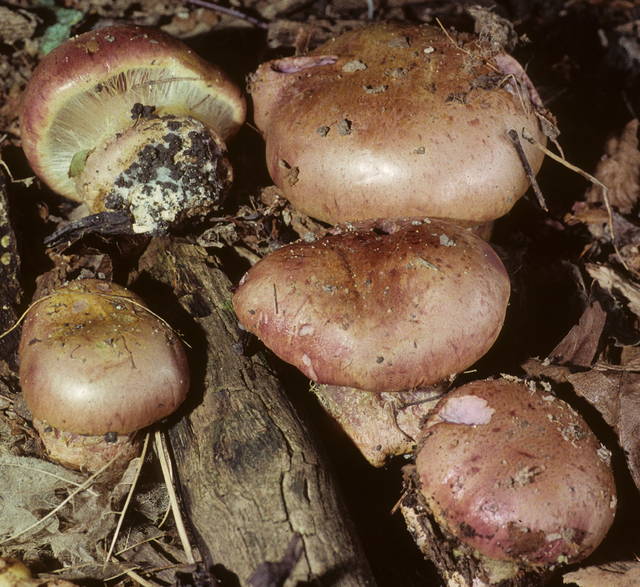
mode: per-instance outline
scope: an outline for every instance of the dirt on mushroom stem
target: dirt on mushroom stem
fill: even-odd
[[[186,222],[204,218],[219,211],[232,181],[232,168],[226,156],[226,147],[220,138],[213,136],[207,128],[196,120],[168,115],[160,117],[152,115],[136,121],[132,126],[90,153],[76,179],[77,191],[94,212],[109,211],[125,211],[132,217],[132,232],[159,235]]]

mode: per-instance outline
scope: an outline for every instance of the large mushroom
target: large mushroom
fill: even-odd
[[[511,130],[545,142],[537,114],[542,102],[524,70],[513,58],[473,36],[446,32],[433,26],[390,23],[371,24],[343,34],[304,56],[283,58],[262,64],[251,79],[250,90],[253,98],[255,122],[264,135],[268,167],[273,180],[295,207],[313,217],[331,223],[396,216],[425,216],[449,218],[474,223],[490,221],[507,213],[530,184],[519,154],[508,134]],[[540,168],[544,154],[526,141],[522,141],[525,155],[534,173]]]
[[[181,42],[158,30],[134,26],[112,26],[74,37],[47,55],[37,67],[25,91],[21,115],[21,134],[24,151],[36,174],[56,192],[73,200],[85,202],[93,213],[112,211],[130,213],[134,231],[157,233],[186,218],[204,214],[219,205],[231,181],[232,171],[226,156],[225,141],[237,131],[245,117],[245,101],[239,89],[219,68],[203,60]]]
[[[612,524],[616,509],[616,493],[608,449],[602,446],[581,416],[549,390],[518,380],[505,378],[477,381],[462,386],[441,399],[424,425],[416,456],[416,472],[419,500],[444,534],[444,538],[437,539],[440,558],[445,551],[463,569],[463,560],[474,559],[475,584],[493,584],[529,571],[540,573],[561,564],[578,562],[593,552],[603,539]],[[408,519],[415,534],[420,536],[425,526],[419,526],[415,508],[410,508]],[[417,542],[427,545],[432,541],[424,538]],[[427,553],[434,554],[435,548],[426,546]]]
[[[86,279],[71,282],[36,301],[24,322],[19,350],[21,389],[50,458],[72,467],[94,472],[116,455],[124,460],[136,454],[139,446],[138,431],[172,414],[185,399],[189,386],[189,370],[183,346],[173,331],[150,311],[135,294],[118,285],[95,279]]]
[[[379,393],[412,390],[436,383],[469,367],[487,352],[499,334],[504,319],[510,291],[509,279],[499,258],[490,246],[472,233],[444,220],[404,219],[370,222],[342,227],[342,232],[311,242],[300,241],[277,250],[252,267],[242,279],[232,301],[241,325],[261,339],[278,357],[295,366],[315,382]],[[379,463],[383,449],[373,450],[372,462]],[[357,406],[364,402],[347,396],[347,400]]]

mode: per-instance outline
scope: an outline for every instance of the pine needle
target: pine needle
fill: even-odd
[[[163,434],[159,429],[155,433],[154,443],[156,452],[157,452],[165,481],[177,529],[188,564],[195,564],[196,561],[194,557],[180,510],[173,480],[173,476],[166,446]]]
[[[106,566],[110,560],[112,554],[124,520],[127,510],[132,498],[135,493],[135,489],[144,463],[147,452],[150,437],[150,433],[148,431],[145,435],[142,451],[139,458],[139,462],[126,499],[121,511],[119,513],[119,517],[109,549],[104,561],[103,566]]]

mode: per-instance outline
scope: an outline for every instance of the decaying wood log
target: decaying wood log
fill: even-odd
[[[4,333],[14,325],[17,318],[17,311],[20,306],[22,297],[22,289],[19,280],[20,263],[16,238],[11,222],[9,211],[8,192],[7,188],[8,180],[0,166],[0,334]],[[7,378],[15,381],[13,374],[17,366],[16,359],[16,354],[19,336],[19,331],[13,331],[0,339],[0,378],[3,384],[8,384]]]
[[[240,334],[230,301],[232,288],[227,278],[201,247],[158,238],[152,242],[140,261],[135,287],[153,307],[154,301],[165,318],[182,331],[191,349],[190,357],[194,381],[188,413],[172,427],[170,434],[179,480],[190,520],[215,574],[223,585],[246,584],[257,569],[251,585],[294,585],[309,581],[340,586],[373,585],[371,573],[336,490],[333,479],[308,430],[298,417],[279,383],[260,356],[246,357],[241,351]],[[285,580],[283,576],[264,579],[265,569],[283,567],[263,564],[297,558],[284,555],[297,549],[298,535],[302,538],[301,556]],[[170,308],[167,299],[178,300],[180,307]]]

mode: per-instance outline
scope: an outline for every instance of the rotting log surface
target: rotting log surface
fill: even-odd
[[[18,316],[17,312],[21,302],[22,290],[19,280],[20,263],[16,238],[10,219],[7,185],[8,181],[0,166],[0,334],[4,333],[14,325]],[[11,373],[17,369],[16,355],[19,336],[19,329],[14,331],[0,339],[0,382],[7,385],[9,380],[14,381],[15,379]]]
[[[170,321],[182,331],[191,347],[193,380],[190,411],[171,428],[170,437],[183,496],[188,515],[218,579],[224,584],[245,584],[257,568],[267,561],[280,561],[297,533],[303,538],[302,556],[284,585],[312,581],[319,585],[361,586],[374,584],[369,568],[334,485],[334,481],[308,430],[298,417],[278,381],[260,356],[247,357],[242,354],[239,328],[231,306],[231,284],[201,247],[159,238],[152,242],[140,261],[138,278],[134,287]],[[165,300],[169,297],[179,301],[180,308],[170,308]],[[275,580],[264,584],[280,584]]]

